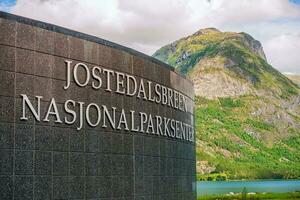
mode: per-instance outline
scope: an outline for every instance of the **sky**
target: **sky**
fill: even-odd
[[[157,49],[178,39],[192,34],[201,28],[214,27],[222,31],[247,32],[262,43],[268,62],[281,72],[300,74],[300,0],[182,0],[0,0],[0,10],[62,26],[92,35],[118,43],[142,52],[151,56]]]

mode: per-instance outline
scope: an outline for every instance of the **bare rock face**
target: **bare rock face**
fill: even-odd
[[[209,99],[213,99],[221,97],[234,97],[244,95],[250,92],[251,90],[249,86],[240,82],[227,75],[227,74],[223,72],[218,72],[220,73],[212,74],[204,74],[192,79],[194,83],[195,90],[195,94],[198,96],[202,97],[206,97]]]
[[[262,58],[266,61],[267,61],[265,54],[263,50],[263,48],[261,44],[258,40],[256,40],[250,35],[246,33],[241,33],[239,34],[243,36],[241,37],[244,44],[248,46],[253,52]]]
[[[243,95],[248,94],[252,91],[251,86],[249,83],[241,79],[236,78],[228,69],[236,64],[229,59],[219,56],[214,58],[205,58],[199,61],[192,71],[191,70],[190,76],[194,84],[195,94],[201,97],[205,97],[209,99],[213,99],[221,97],[234,97]]]
[[[197,161],[196,170],[197,173],[202,174],[208,174],[216,170],[216,167],[212,166],[206,161]]]

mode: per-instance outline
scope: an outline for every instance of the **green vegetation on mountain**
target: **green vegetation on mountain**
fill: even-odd
[[[282,178],[300,178],[300,101],[299,86],[268,64],[264,53],[261,44],[246,33],[221,32],[213,28],[201,30],[190,36],[183,38],[156,51],[153,56],[173,66],[180,72],[189,76],[194,83],[196,96],[195,100],[196,104],[195,117],[196,115],[197,174],[199,180],[253,179]]]

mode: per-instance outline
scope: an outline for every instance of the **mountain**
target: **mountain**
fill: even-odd
[[[279,178],[300,178],[300,99],[299,86],[268,64],[261,43],[246,33],[222,32],[214,28],[202,29],[191,35],[180,39],[159,49],[154,53],[154,57],[173,66],[180,72],[190,77],[194,83],[196,98],[196,108],[195,112],[197,140],[197,168],[198,178],[205,180]]]

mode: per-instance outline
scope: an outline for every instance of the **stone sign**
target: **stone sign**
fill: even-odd
[[[153,58],[123,46],[102,39],[49,24],[1,12],[0,13],[0,173],[0,199],[41,200],[52,199],[135,199],[196,200],[195,170],[194,95],[192,82],[179,74],[171,67]]]

